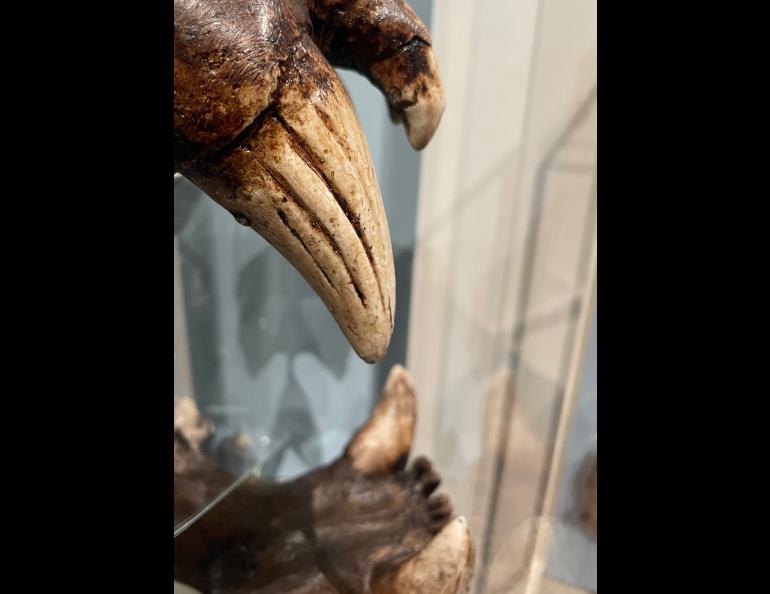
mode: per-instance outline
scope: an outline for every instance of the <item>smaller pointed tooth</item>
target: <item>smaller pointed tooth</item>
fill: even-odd
[[[395,117],[403,120],[409,142],[415,150],[421,150],[429,143],[438,127],[445,108],[445,97],[437,63],[431,46],[419,39],[415,39],[393,55],[379,62],[372,64],[370,68],[372,78],[380,85],[387,98]]]
[[[466,594],[469,590],[475,563],[475,552],[466,520],[462,517],[458,517],[444,527],[440,533],[415,557],[399,568],[395,576],[379,584],[375,591],[378,594]]]
[[[382,474],[392,471],[396,465],[408,457],[414,434],[416,418],[416,403],[413,383],[409,373],[401,365],[395,365],[390,372],[379,402],[366,425],[355,435],[346,449],[345,455],[352,463],[354,468],[366,474]]]

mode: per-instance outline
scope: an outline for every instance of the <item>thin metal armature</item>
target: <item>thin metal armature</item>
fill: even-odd
[[[287,446],[289,439],[288,435],[285,435],[275,443],[272,449],[264,459],[258,462],[220,494],[196,512],[179,524],[174,531],[174,539],[184,532],[225,498],[248,479],[253,477],[259,478],[263,466]]]

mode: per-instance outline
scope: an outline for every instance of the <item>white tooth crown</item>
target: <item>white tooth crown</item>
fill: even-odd
[[[233,149],[209,164],[207,174],[196,175],[194,181],[241,222],[254,228],[291,262],[320,296],[359,356],[367,362],[376,362],[386,353],[392,332],[395,309],[395,282],[392,250],[385,212],[366,140],[351,103],[337,75],[319,54],[315,68],[325,70],[326,84],[307,97],[302,86],[287,86],[274,107],[264,113]]]

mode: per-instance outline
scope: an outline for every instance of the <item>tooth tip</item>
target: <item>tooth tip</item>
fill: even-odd
[[[380,400],[367,422],[356,434],[346,449],[346,455],[352,462],[354,467],[363,473],[376,474],[389,472],[404,456],[408,456],[414,434],[416,414],[416,403],[414,391],[408,374],[402,366],[396,364],[391,371],[381,394]]]
[[[406,129],[408,139],[412,147],[416,150],[421,150],[426,147],[432,138],[439,124],[444,111],[444,106],[443,96],[429,96],[420,99],[417,103],[404,109],[404,122]]]
[[[367,345],[356,347],[354,345],[354,349],[361,359],[370,364],[374,364],[384,357],[387,351],[388,344],[383,345]]]
[[[403,421],[405,417],[414,417],[415,399],[415,389],[410,375],[405,368],[399,365],[395,365],[391,370],[385,384],[381,401],[382,405],[396,406],[400,411],[399,416]]]
[[[424,149],[433,137],[444,113],[445,104],[444,99],[444,90],[439,82],[418,99],[417,103],[404,109],[404,125],[409,142],[416,151]]]
[[[367,363],[372,364],[376,363],[384,357],[388,350],[392,336],[392,326],[386,322],[379,320],[363,317],[363,323],[353,324],[359,328],[357,332],[354,332],[349,323],[339,323],[339,319],[335,316],[338,320],[340,327],[358,356]]]
[[[412,387],[412,380],[410,374],[406,368],[399,364],[394,364],[389,373],[386,383],[386,391],[390,385],[391,386],[399,382],[404,382],[407,386]]]

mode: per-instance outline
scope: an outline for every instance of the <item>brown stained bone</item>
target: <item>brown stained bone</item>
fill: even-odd
[[[175,579],[204,592],[271,594],[453,594],[466,592],[473,569],[473,551],[470,535],[462,517],[451,520],[452,509],[447,496],[435,493],[441,481],[428,460],[419,457],[407,468],[405,462],[411,443],[411,429],[408,442],[389,443],[392,418],[382,410],[398,410],[414,419],[414,396],[407,373],[399,368],[392,372],[377,410],[337,461],[283,485],[250,479],[175,540]],[[393,460],[375,474],[360,471],[350,456],[351,447],[363,434],[382,436],[383,459]],[[374,440],[368,442],[367,456],[373,455]]]
[[[421,149],[433,135],[443,109],[443,95],[426,28],[403,2],[393,0],[330,2],[295,0],[175,0],[175,84],[174,125],[176,169],[234,215],[237,221],[258,231],[299,270],[323,301],[358,354],[371,363],[383,357],[390,341],[395,311],[395,280],[389,230],[368,146],[350,100],[327,57],[339,64],[357,67],[383,90],[394,114],[404,119],[411,143]]]
[[[443,89],[428,30],[409,6],[402,0],[309,0],[308,4],[314,28],[314,38],[321,50],[333,65],[354,68],[368,77],[385,94],[394,117],[403,120],[411,146],[418,150],[426,146],[437,128],[444,110],[444,98]]]

